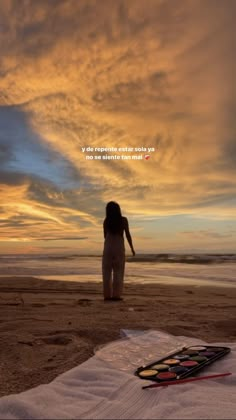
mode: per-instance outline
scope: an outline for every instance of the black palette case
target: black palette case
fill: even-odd
[[[146,366],[138,367],[135,373],[139,378],[159,382],[181,379],[192,376],[199,371],[208,366],[229,353],[231,349],[228,347],[201,345],[197,345],[189,347],[185,347],[174,353],[160,359]]]

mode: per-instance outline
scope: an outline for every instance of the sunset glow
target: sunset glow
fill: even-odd
[[[107,201],[113,200],[119,203],[124,215],[128,217],[136,252],[234,252],[236,229],[236,171],[235,110],[236,98],[233,78],[235,73],[235,59],[234,55],[236,2],[232,0],[115,0],[48,0],[36,1],[0,0],[0,224],[1,230],[0,253],[101,253],[103,242],[102,224]],[[147,160],[87,160],[82,147],[134,147],[154,148]]]

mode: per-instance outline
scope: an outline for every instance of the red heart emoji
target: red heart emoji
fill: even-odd
[[[147,154],[145,155],[144,156],[145,160],[148,160],[150,157],[151,156]]]

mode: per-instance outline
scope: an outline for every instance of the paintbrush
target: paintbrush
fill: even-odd
[[[223,377],[228,376],[233,374],[231,373],[221,373],[223,374],[218,374],[205,376],[197,377],[182,379],[175,380],[158,383],[145,386],[142,387],[142,389],[154,388],[164,386],[174,385],[177,384],[181,384],[189,382],[197,381],[202,380],[215,378],[219,377]]]

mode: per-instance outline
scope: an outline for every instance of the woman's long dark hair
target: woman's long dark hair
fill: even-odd
[[[114,234],[117,234],[122,232],[122,216],[120,207],[118,203],[112,201],[106,204],[106,217],[105,222],[104,222],[108,231]]]

